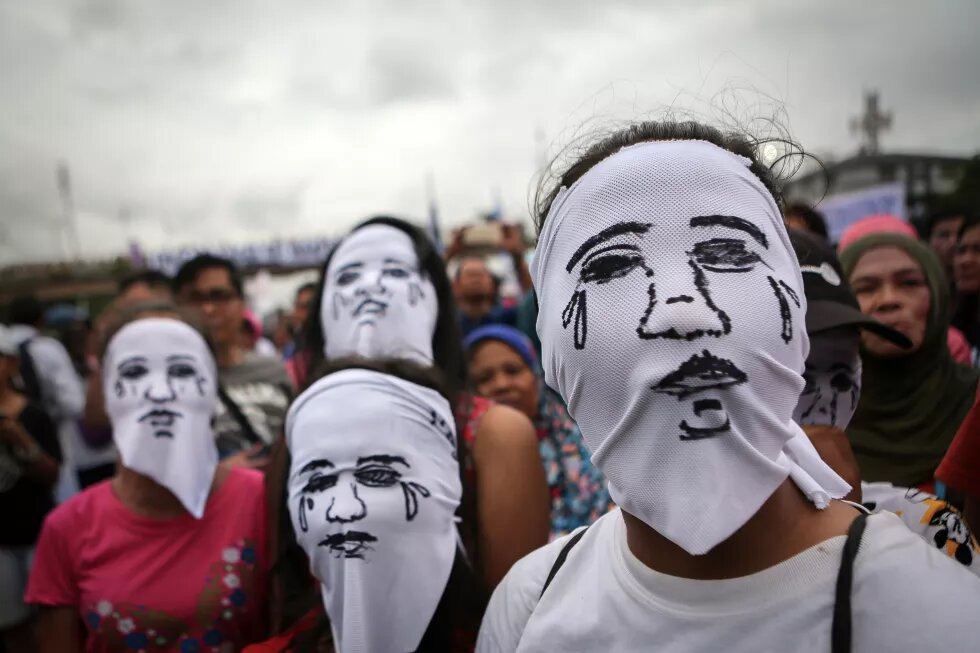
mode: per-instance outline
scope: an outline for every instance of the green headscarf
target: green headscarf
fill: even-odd
[[[861,395],[856,411],[847,431],[864,481],[888,481],[898,486],[910,487],[931,481],[959,426],[975,401],[979,374],[976,370],[956,364],[951,358],[947,343],[949,294],[942,265],[931,249],[907,235],[894,233],[878,233],[858,239],[841,253],[840,260],[846,275],[850,277],[861,256],[870,249],[886,246],[896,247],[907,253],[920,264],[930,291],[931,303],[924,339],[919,349],[909,355],[895,358],[879,358],[862,351],[863,373]]]

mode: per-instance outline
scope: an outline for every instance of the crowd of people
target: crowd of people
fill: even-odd
[[[921,237],[906,221],[870,215],[832,244],[819,213],[807,205],[782,203],[780,183],[747,137],[698,123],[642,122],[595,141],[542,193],[535,219],[539,239],[529,266],[522,230],[502,225],[494,245],[510,265],[517,294],[506,298],[482,248],[468,249],[462,233],[441,253],[423,229],[394,217],[371,217],[342,237],[323,263],[318,283],[298,287],[290,313],[273,333],[248,309],[241,272],[230,260],[202,253],[170,277],[148,269],[123,280],[112,303],[69,341],[45,334],[45,307],[32,296],[14,300],[0,333],[0,505],[7,525],[0,536],[0,640],[6,653],[145,652],[349,653],[569,651],[964,651],[980,644],[980,548],[969,527],[980,525],[980,218],[975,207],[942,207]]]

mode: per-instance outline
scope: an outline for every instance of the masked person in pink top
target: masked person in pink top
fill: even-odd
[[[121,462],[114,477],[81,493],[49,514],[43,526],[25,600],[39,607],[39,641],[41,651],[67,653],[235,651],[263,636],[261,614],[264,601],[265,519],[262,475],[252,470],[220,467],[211,425],[217,401],[217,374],[214,358],[204,337],[168,304],[140,304],[110,331],[102,359],[104,396]]]

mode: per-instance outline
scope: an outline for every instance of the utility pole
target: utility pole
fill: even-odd
[[[56,169],[56,180],[62,206],[62,242],[67,259],[81,259],[81,249],[75,221],[75,213],[72,194],[70,170],[67,162],[63,160],[58,162]]]

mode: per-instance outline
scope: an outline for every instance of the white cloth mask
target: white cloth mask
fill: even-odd
[[[749,169],[749,161],[703,141],[667,141],[628,146],[597,164],[569,189],[563,189],[552,204],[532,267],[540,308],[537,324],[546,382],[565,399],[609,485],[611,496],[621,507],[693,555],[705,553],[743,526],[789,476],[820,509],[850,489],[821,459],[791,416],[804,382],[800,375],[807,351],[801,274],[774,199]]]
[[[394,357],[404,358],[424,364],[432,364],[432,343],[438,312],[436,293],[431,281],[422,274],[419,261],[411,240],[402,230],[386,225],[369,225],[353,232],[338,245],[327,270],[320,316],[325,342],[324,354],[328,359],[353,355],[369,358]]]
[[[461,498],[454,423],[449,403],[437,392],[388,375],[353,368],[332,374],[316,382],[295,401],[287,416],[286,435],[291,457],[288,484],[288,504],[297,539],[309,558],[312,573],[320,582],[323,601],[339,652],[405,653],[417,649],[447,585],[457,548],[455,513]]]
[[[804,374],[806,384],[794,412],[794,421],[802,425],[823,425],[846,429],[857,407],[861,384],[860,333],[857,328],[852,327],[821,332],[810,336],[810,350]]]
[[[113,437],[123,465],[152,479],[170,490],[193,516],[199,519],[203,516],[218,460],[218,454],[211,426],[217,400],[216,365],[203,337],[185,322],[169,318],[143,318],[126,325],[110,341],[103,362],[103,379],[106,408],[113,430]]]

